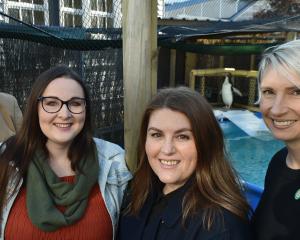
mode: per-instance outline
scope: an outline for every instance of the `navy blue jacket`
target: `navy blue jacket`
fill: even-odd
[[[170,201],[157,220],[157,225],[151,225],[151,229],[148,228],[146,234],[144,233],[147,220],[150,214],[157,195],[157,193],[151,193],[137,217],[132,215],[122,214],[120,218],[117,239],[122,240],[182,240],[193,240],[197,239],[202,240],[248,240],[252,239],[248,222],[241,219],[235,215],[224,209],[222,210],[222,214],[217,217],[211,229],[208,231],[203,228],[202,217],[201,211],[197,214],[187,220],[183,226],[182,223],[182,199],[184,194],[178,195]],[[159,229],[159,237],[156,236]]]

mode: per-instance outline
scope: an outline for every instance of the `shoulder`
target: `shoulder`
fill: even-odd
[[[108,159],[112,159],[118,156],[124,157],[124,151],[119,145],[106,141],[102,139],[97,138],[93,138],[94,141],[97,149],[98,155],[100,155],[102,159],[103,158]]]
[[[229,211],[222,208],[221,213],[221,214],[216,217],[215,225],[214,227],[218,235],[223,235],[228,237],[228,239],[235,240],[248,240],[252,239],[252,237],[250,229],[250,223],[248,219],[243,219]]]
[[[248,219],[243,219],[235,214],[227,210],[223,209],[222,214],[223,214],[225,226],[229,229],[244,227],[249,226],[250,223]]]
[[[274,155],[271,160],[268,166],[266,173],[265,181],[265,185],[270,182],[270,178],[273,176],[277,177],[276,176],[285,166],[285,161],[287,154],[287,149],[288,148],[284,147],[275,154]]]
[[[243,219],[225,209],[222,208],[218,210],[213,214],[214,219],[211,226],[209,230],[203,225],[204,216],[203,214],[203,210],[199,210],[196,214],[190,217],[186,222],[187,230],[192,237],[191,239],[199,239],[230,240],[252,240],[252,235],[250,229],[250,224],[248,219]]]
[[[286,157],[288,152],[286,147],[285,147],[281,149],[276,153],[275,153],[271,160],[269,164],[269,167],[273,167],[274,165],[274,167],[280,165],[284,165],[285,163],[285,161],[283,161]]]
[[[13,111],[14,111],[14,107],[18,105],[17,100],[14,96],[6,93],[0,92],[0,102],[11,115],[12,110]]]
[[[97,138],[92,139],[94,140],[96,146],[99,164],[100,166],[100,175],[108,181],[113,182],[117,181],[126,182],[132,178],[132,175],[128,169],[125,160],[125,153],[123,149],[119,146],[116,144]]]
[[[7,100],[5,101],[9,100],[13,101],[17,101],[15,97],[12,95],[7,93],[1,92],[0,93],[0,99],[3,100]]]

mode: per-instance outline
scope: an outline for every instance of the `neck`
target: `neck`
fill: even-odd
[[[288,150],[288,154],[286,159],[286,163],[289,168],[297,170],[298,169],[300,169],[300,148],[295,146],[287,146]]]
[[[49,162],[48,162],[51,168],[56,174],[59,177],[75,175],[75,172],[72,170],[71,165],[70,159],[68,157],[69,146],[62,146],[60,145],[47,142],[46,146],[49,152]]]

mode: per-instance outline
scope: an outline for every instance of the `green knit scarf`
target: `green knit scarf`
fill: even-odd
[[[40,153],[34,157],[29,166],[26,185],[26,198],[27,210],[32,223],[40,229],[47,232],[54,231],[61,227],[73,224],[83,216],[87,205],[89,194],[92,188],[97,181],[99,170],[98,159],[94,157],[90,157],[81,162],[81,173],[76,171],[76,176],[74,184],[63,182],[56,175],[50,167],[46,157]],[[62,213],[57,209],[57,205],[66,207],[66,210]]]

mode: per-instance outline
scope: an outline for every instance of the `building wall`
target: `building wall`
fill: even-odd
[[[198,1],[190,0],[190,4],[188,4],[188,1],[184,3],[178,3],[171,5],[165,9],[165,13],[164,18],[176,18],[183,19],[181,18],[190,19],[216,19],[229,18],[238,12],[243,6],[247,5],[247,2],[242,0],[220,0]]]
[[[3,12],[4,10],[4,0],[0,0],[0,11]],[[0,15],[0,22],[3,21],[4,21],[4,19],[2,15]]]
[[[53,8],[54,10],[58,9],[57,15],[59,19],[59,26],[80,27],[84,27],[88,28],[92,27],[101,28],[117,28],[121,27],[121,0],[68,0],[70,1],[62,0],[57,0],[58,2],[51,0],[33,0],[29,3],[22,0],[19,2],[8,0],[0,0],[0,8],[7,14],[27,23],[38,25],[50,25],[51,21],[49,21],[49,11],[53,5],[58,4],[58,8]],[[6,17],[0,19],[1,20],[10,23],[16,23],[16,21]],[[51,17],[55,15],[50,14]],[[50,9],[48,8],[51,3]]]
[[[164,7],[164,0],[157,0],[157,11],[158,17],[162,18],[164,15],[164,10],[165,12]]]

